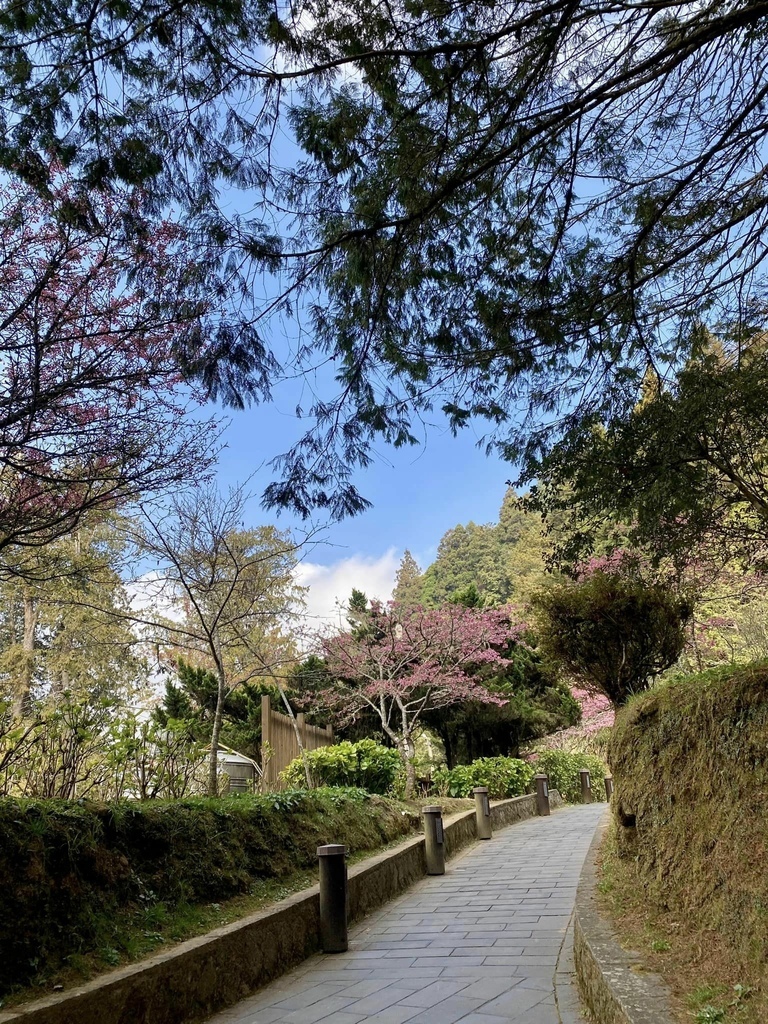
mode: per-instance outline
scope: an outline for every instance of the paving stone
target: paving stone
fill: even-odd
[[[471,999],[459,995],[453,998],[448,999],[429,1009],[421,1011],[415,1016],[409,1019],[409,1024],[434,1024],[438,1021],[442,1024],[452,1024],[465,1018],[467,1014],[475,1011],[481,1004],[481,1000]]]
[[[422,989],[400,1000],[405,1005],[410,1005],[422,1008],[431,1007],[442,1001],[459,993],[465,994],[465,990],[472,984],[468,979],[444,979],[436,981]]]
[[[514,1018],[531,1010],[534,1006],[543,1001],[546,997],[540,990],[524,988],[516,985],[513,989],[483,1004],[483,1012]]]
[[[460,1019],[462,1024],[508,1024],[509,1018],[496,1015],[491,1015],[484,1012],[473,1012]]]
[[[396,1004],[372,1015],[365,1017],[366,1024],[396,1024],[405,1024],[420,1012],[419,1007],[408,1006],[401,1004]]]
[[[351,929],[348,953],[316,956],[249,999],[209,1020],[208,1024],[457,1024],[581,1024],[578,996],[570,983],[573,973],[568,926],[580,870],[603,806],[563,808],[548,818],[533,818],[497,833],[491,842],[478,844],[449,865],[446,875],[426,879]]]
[[[365,1014],[377,1012],[408,998],[413,994],[411,990],[402,989],[394,985],[392,985],[377,992],[361,998],[355,1002],[355,1009]]]
[[[276,1020],[284,1021],[288,1024],[314,1024],[331,1016],[337,1019],[343,1016],[343,1011],[351,1012],[353,1016],[357,1014],[357,1000],[330,996],[302,1008],[290,1010],[282,1017]],[[365,1014],[361,1012],[357,1019],[361,1019]]]

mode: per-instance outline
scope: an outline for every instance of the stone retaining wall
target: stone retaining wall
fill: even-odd
[[[52,995],[0,1014],[0,1024],[178,1024],[203,1019],[240,1000],[319,950],[319,891],[317,885],[282,901],[276,908],[253,914],[138,963],[109,973],[68,992]],[[426,869],[423,837],[415,837],[349,869],[349,901],[351,922],[361,918],[424,877]],[[491,806],[492,827],[498,829],[536,815],[536,797],[531,795],[498,802]],[[446,854],[450,858],[475,838],[475,813],[469,810],[445,819]],[[552,808],[563,802],[556,790],[549,793]]]
[[[607,814],[596,833],[585,862],[577,892],[574,917],[574,962],[580,994],[593,1019],[601,1024],[673,1024],[670,1008],[671,993],[659,976],[638,972],[639,956],[622,948],[612,928],[598,913],[595,898],[597,882],[596,857],[608,824]]]

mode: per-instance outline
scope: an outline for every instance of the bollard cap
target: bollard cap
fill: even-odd
[[[476,787],[472,790],[474,794],[487,794],[488,792],[488,788],[486,787]]]
[[[438,805],[430,805],[422,808],[422,814],[442,814],[442,806]]]
[[[548,775],[545,773],[539,773],[534,776],[534,779],[543,779],[548,781]]]
[[[332,856],[346,856],[348,849],[346,845],[330,844],[330,845],[317,846],[317,857]]]
[[[613,779],[612,775],[609,775],[605,776],[605,781],[612,781]]]
[[[590,770],[588,769],[580,769],[580,773],[581,775],[590,774]]]

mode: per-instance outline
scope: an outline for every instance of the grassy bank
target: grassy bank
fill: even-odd
[[[768,835],[765,794],[768,783],[768,665],[762,664],[675,679],[632,701],[616,720],[609,755],[615,783],[615,846],[607,848],[602,885],[624,934],[645,952],[650,967],[663,973],[679,997],[681,1019],[703,1024],[757,1024],[768,1019]]]
[[[198,799],[164,803],[102,805],[44,801],[0,801],[0,872],[5,882],[0,892],[0,989],[5,996],[23,986],[49,990],[54,983],[133,960],[155,951],[162,943],[178,941],[226,923],[313,883],[317,845],[330,842],[346,843],[354,856],[394,843],[419,827],[418,808],[356,790],[328,789],[216,800]]]

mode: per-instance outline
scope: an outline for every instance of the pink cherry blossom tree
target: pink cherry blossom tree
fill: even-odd
[[[369,613],[352,630],[322,639],[321,646],[329,673],[336,678],[334,685],[320,694],[321,703],[342,724],[355,720],[364,709],[371,709],[380,719],[381,727],[400,752],[406,776],[406,798],[415,793],[414,736],[424,712],[471,700],[502,706],[506,701],[488,690],[475,673],[478,666],[508,664],[502,654],[511,640],[520,640],[524,626],[512,624],[504,610],[478,610],[452,604],[433,610],[373,602]]]
[[[74,530],[83,516],[197,477],[211,464],[217,443],[218,426],[194,414],[209,391],[200,381],[207,358],[213,358],[225,297],[200,295],[195,269],[201,255],[193,253],[181,229],[170,223],[157,225],[151,234],[141,225],[139,198],[129,189],[83,196],[58,170],[48,199],[18,184],[0,186],[0,549],[38,547]]]

